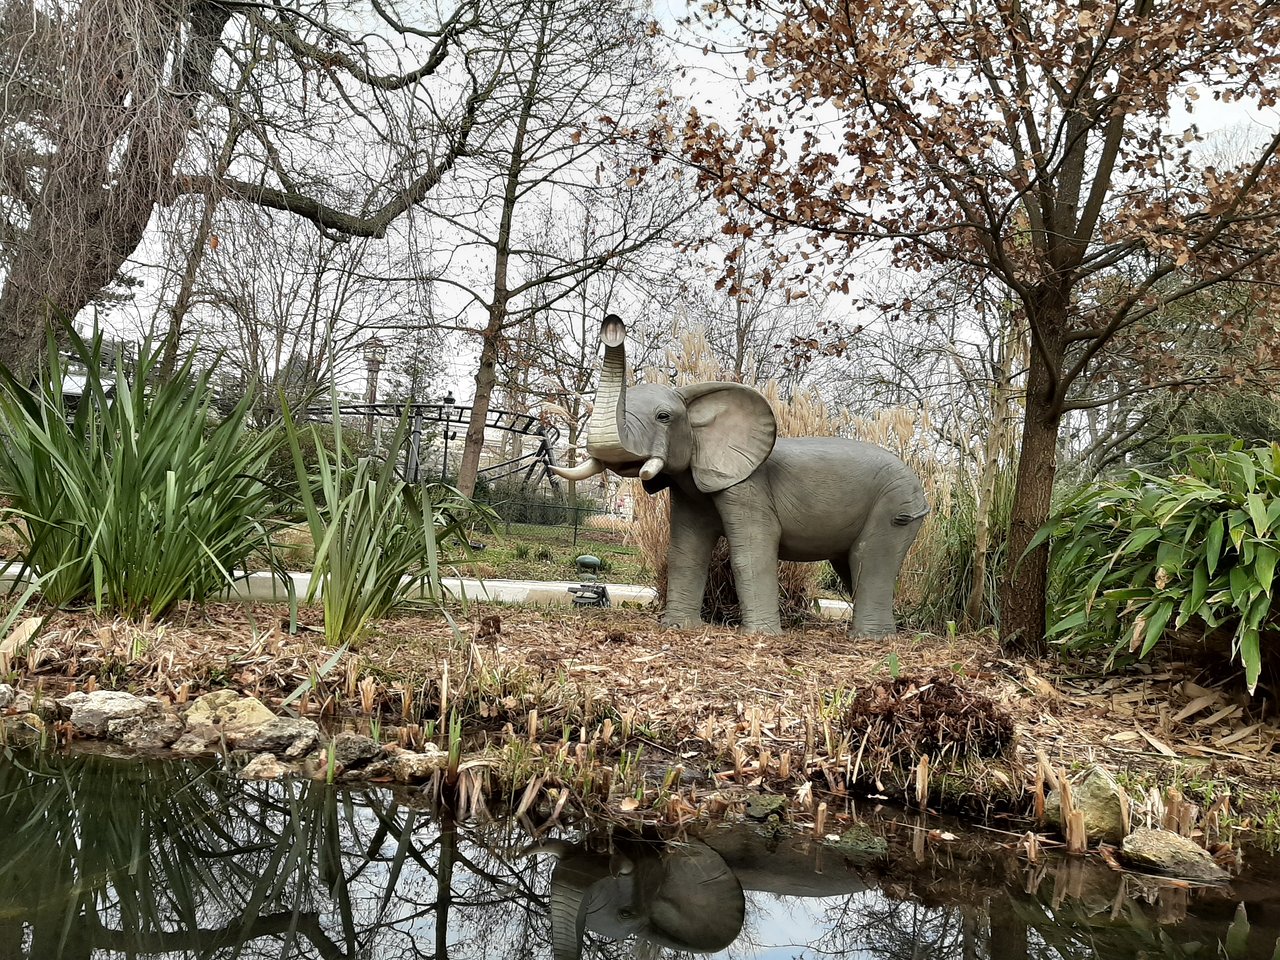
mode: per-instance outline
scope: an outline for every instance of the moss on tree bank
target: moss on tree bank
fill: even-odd
[[[625,611],[555,612],[473,605],[444,617],[407,614],[388,620],[356,651],[325,648],[316,611],[303,610],[303,630],[290,635],[283,606],[189,608],[159,626],[108,620],[85,614],[49,613],[33,636],[14,646],[0,667],[19,688],[51,698],[74,690],[111,689],[156,696],[176,709],[205,693],[226,688],[258,698],[273,710],[351,727],[409,748],[453,747],[464,776],[463,802],[553,807],[595,814],[670,821],[743,810],[760,795],[783,796],[787,804],[773,813],[820,832],[840,832],[845,818],[862,799],[962,813],[1021,835],[1031,829],[1040,796],[1055,778],[1098,765],[1116,776],[1141,822],[1180,815],[1189,831],[1209,830],[1225,841],[1243,835],[1273,843],[1280,832],[1280,730],[1253,705],[1235,702],[1232,685],[1212,686],[1189,665],[1169,664],[1148,673],[1101,675],[1047,661],[1004,660],[990,637],[905,635],[882,640],[848,639],[837,625],[817,624],[774,637],[751,637],[729,630],[669,631],[649,615]],[[45,736],[75,736],[55,720]],[[982,741],[987,757],[969,750]]]

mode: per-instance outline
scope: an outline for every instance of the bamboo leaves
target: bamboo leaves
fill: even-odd
[[[1053,537],[1052,570],[1059,598],[1050,616],[1050,633],[1071,646],[1107,644],[1146,656],[1168,629],[1199,625],[1205,632],[1223,624],[1233,630],[1232,651],[1244,669],[1249,690],[1255,689],[1261,671],[1261,644],[1274,622],[1273,589],[1280,556],[1280,444],[1245,449],[1239,441],[1224,452],[1194,445],[1181,452],[1176,465],[1185,471],[1168,478],[1134,472],[1120,481],[1091,484],[1062,505],[1038,538]]]

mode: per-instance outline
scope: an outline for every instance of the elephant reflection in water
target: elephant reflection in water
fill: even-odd
[[[528,852],[552,854],[557,860],[551,878],[550,909],[554,960],[580,960],[586,929],[616,940],[637,936],[637,956],[657,956],[661,947],[709,954],[727,947],[740,933],[745,919],[745,901],[742,884],[718,852],[699,840],[675,844],[648,843],[640,840],[616,839],[611,853],[601,853],[560,841],[547,842]]]

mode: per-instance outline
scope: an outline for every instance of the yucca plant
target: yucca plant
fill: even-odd
[[[1221,627],[1231,632],[1233,657],[1243,666],[1249,691],[1255,690],[1262,669],[1262,638],[1274,627],[1273,588],[1280,547],[1280,444],[1246,447],[1222,437],[1223,447],[1216,450],[1205,445],[1209,438],[1183,438],[1194,443],[1175,455],[1176,473],[1165,478],[1134,471],[1119,481],[1090,484],[1062,504],[1032,546],[1052,537],[1051,572],[1055,585],[1050,634],[1076,646],[1107,644],[1145,657],[1169,629],[1201,624],[1206,632]]]
[[[412,597],[440,598],[441,547],[466,544],[465,530],[470,523],[487,520],[490,514],[447,485],[410,485],[400,477],[396,461],[392,457],[353,456],[344,441],[336,398],[330,424],[323,428],[315,424],[298,425],[284,408],[284,429],[294,461],[303,510],[315,546],[313,568],[306,598],[311,603],[319,593],[324,615],[326,640],[333,645],[358,642],[373,622]],[[316,451],[315,474],[311,474],[303,454],[307,442]],[[401,449],[406,429],[403,419],[390,443],[390,449]],[[332,434],[322,439],[322,428]]]
[[[243,422],[252,401],[246,396],[224,419],[215,415],[208,373],[195,373],[189,358],[167,382],[156,377],[162,350],[144,343],[132,365],[117,354],[111,377],[104,375],[101,337],[86,340],[67,330],[71,350],[85,368],[83,395],[72,406],[64,393],[65,364],[52,337],[49,341],[46,383],[32,389],[0,368],[0,420],[7,438],[0,446],[0,491],[10,502],[5,511],[21,538],[23,570],[37,576],[44,599],[58,606],[84,603],[132,616],[162,617],[180,600],[203,601],[226,589],[253,554],[277,570],[266,519],[274,514],[271,491],[257,478],[279,436],[268,430],[243,443]]]

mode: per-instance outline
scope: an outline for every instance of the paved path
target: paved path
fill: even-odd
[[[532,581],[446,577],[441,579],[443,588],[451,597],[468,599],[553,606],[569,606],[573,597],[568,590],[580,581]],[[284,584],[267,573],[255,573],[236,582],[228,598],[246,601],[282,601],[288,599]],[[606,583],[611,602],[616,606],[628,603],[643,605],[656,600],[656,591],[651,587],[629,584]],[[850,616],[847,602],[822,599],[817,601],[819,615],[827,619],[841,619]],[[296,572],[290,573],[296,594],[300,597],[305,596],[310,574]],[[7,588],[15,579],[18,565],[10,564],[0,569],[0,590]]]

